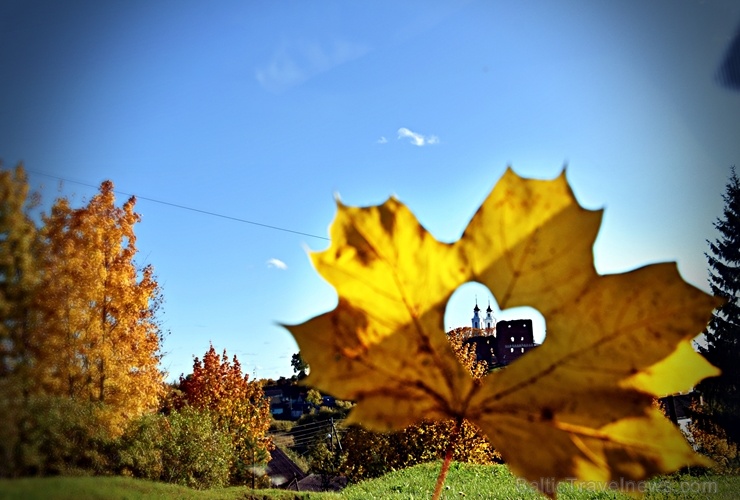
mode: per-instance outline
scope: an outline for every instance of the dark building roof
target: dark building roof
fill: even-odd
[[[691,418],[691,408],[692,402],[699,400],[699,394],[696,392],[691,392],[686,394],[679,394],[667,396],[659,399],[668,417],[675,423],[680,420]]]
[[[287,487],[291,482],[303,479],[306,475],[279,447],[275,447],[271,452],[271,459],[267,465],[267,473],[272,484],[276,487]]]

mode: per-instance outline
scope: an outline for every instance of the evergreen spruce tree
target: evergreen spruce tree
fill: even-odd
[[[720,234],[715,242],[708,242],[710,250],[706,254],[709,266],[709,281],[713,294],[726,300],[724,304],[715,310],[705,332],[706,346],[700,347],[700,351],[709,362],[721,369],[722,375],[704,380],[698,387],[704,401],[704,405],[698,417],[698,424],[705,429],[721,428],[730,443],[740,444],[740,243],[740,182],[733,166],[724,196],[725,206],[723,216],[716,221],[715,226]]]

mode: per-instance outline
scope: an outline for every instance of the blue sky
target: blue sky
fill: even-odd
[[[740,3],[733,1],[523,1],[289,2],[91,1],[45,2],[21,0],[0,3],[0,156],[7,167],[23,161],[48,204],[62,193],[81,205],[106,178],[121,192],[138,194],[142,220],[137,229],[140,264],[154,265],[165,294],[163,325],[168,332],[163,363],[171,379],[192,370],[192,360],[213,345],[238,356],[246,371],[258,377],[291,376],[290,355],[298,350],[289,333],[276,324],[301,322],[336,306],[335,291],[314,272],[305,251],[325,249],[336,192],[347,205],[377,204],[395,193],[439,240],[454,241],[508,164],[523,177],[553,178],[567,165],[567,175],[581,204],[606,210],[594,251],[600,273],[621,272],[653,262],[676,261],[685,280],[706,290],[705,240],[716,237],[711,223],[722,213],[721,196],[732,165],[740,165],[740,94],[719,86],[714,76],[740,20]],[[447,326],[468,326],[476,296],[483,306],[490,296],[481,286],[464,285],[448,305]],[[143,197],[304,233],[294,234],[161,204]],[[68,179],[62,186],[50,175]]]

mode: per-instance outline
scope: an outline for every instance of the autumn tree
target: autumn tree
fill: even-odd
[[[38,203],[37,195],[30,194],[26,172],[20,163],[14,170],[4,170],[0,162],[0,412],[3,416],[3,424],[0,430],[0,476],[15,475],[18,471],[17,465],[26,461],[23,457],[28,430],[26,414],[32,381],[30,370],[33,352],[31,340],[31,333],[36,320],[35,303],[40,274],[37,261],[38,239],[38,230],[30,216],[30,210]]]
[[[730,447],[740,445],[740,181],[733,166],[723,199],[725,203],[723,215],[714,223],[715,227],[720,233],[716,241],[708,242],[710,251],[706,254],[709,267],[709,283],[713,294],[722,298],[726,301],[714,311],[710,322],[705,331],[706,345],[699,348],[709,362],[721,369],[721,375],[703,381],[697,386],[705,403],[697,415],[697,424],[703,431],[726,436],[730,443]]]
[[[32,326],[35,295],[38,288],[39,272],[36,256],[38,244],[38,230],[28,213],[37,201],[37,197],[29,194],[29,187],[25,170],[21,163],[12,171],[2,169],[0,162],[0,377],[7,377],[11,375],[21,375],[27,370],[30,356],[30,331]]]
[[[40,300],[43,324],[37,329],[35,343],[40,347],[34,368],[36,377],[44,393],[97,402],[105,405],[110,428],[114,432],[120,432],[126,421],[156,408],[163,389],[163,375],[159,368],[161,332],[155,316],[161,300],[161,293],[151,265],[139,270],[134,260],[137,252],[134,228],[141,218],[135,210],[136,197],[131,197],[120,207],[116,206],[113,182],[105,181],[86,206],[74,210],[66,198],[58,199],[43,220],[42,277]]]
[[[478,360],[476,354],[476,343],[466,341],[472,336],[471,333],[476,331],[466,327],[464,328],[456,328],[447,333],[447,339],[460,363],[467,369],[475,381],[479,383],[488,372],[489,368],[488,363],[484,360]]]
[[[269,459],[269,452],[272,448],[272,441],[267,434],[270,424],[270,411],[269,402],[265,397],[260,381],[250,381],[248,374],[242,374],[241,366],[236,356],[230,361],[225,350],[220,358],[212,345],[201,360],[195,357],[192,375],[180,378],[180,387],[187,403],[195,408],[208,411],[214,419],[218,427],[231,437],[235,450],[235,459],[232,465],[232,483],[244,483],[254,474],[252,469],[255,463],[266,463]]]

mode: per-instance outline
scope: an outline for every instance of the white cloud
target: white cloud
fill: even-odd
[[[304,71],[289,57],[284,54],[280,54],[272,60],[268,66],[261,68],[256,71],[256,77],[258,81],[263,87],[276,92],[303,82],[308,78]]]
[[[282,270],[286,270],[288,266],[287,265],[287,264],[280,260],[276,258],[272,258],[267,261],[267,266],[271,268],[276,268]]]
[[[426,145],[434,145],[439,143],[439,139],[436,135],[427,136],[414,132],[409,129],[404,127],[398,129],[398,139],[406,138],[410,139],[410,143],[420,147]]]
[[[368,46],[336,39],[329,43],[320,43],[316,41],[285,41],[278,47],[269,63],[256,69],[255,75],[258,82],[267,90],[278,93],[294,86],[298,85],[319,74],[330,70],[340,65],[363,56],[370,50]]]
[[[386,144],[388,141],[386,137],[385,136],[381,136],[377,141],[378,144]]]

